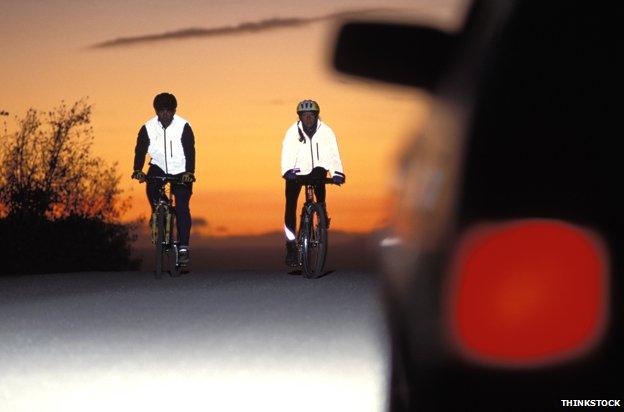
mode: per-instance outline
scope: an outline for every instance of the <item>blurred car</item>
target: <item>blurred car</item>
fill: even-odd
[[[615,127],[616,44],[609,7],[580,2],[475,1],[460,30],[453,32],[402,22],[350,21],[341,26],[332,61],[338,71],[351,75],[425,89],[434,97],[426,129],[405,148],[393,183],[400,188],[391,225],[380,249],[384,264],[384,293],[393,349],[390,410],[548,410],[581,405],[615,405],[624,402],[622,242],[622,203],[619,199],[621,157]]]

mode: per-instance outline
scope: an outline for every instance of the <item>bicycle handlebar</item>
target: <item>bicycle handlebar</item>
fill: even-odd
[[[339,185],[341,184],[339,184],[334,182],[332,178],[313,178],[301,176],[296,176],[298,177],[294,180],[298,183],[305,185],[312,185],[320,183]]]
[[[145,176],[145,181],[149,180],[156,181],[160,181],[164,183],[170,182],[171,183],[183,183],[181,179],[181,177],[165,176]]]

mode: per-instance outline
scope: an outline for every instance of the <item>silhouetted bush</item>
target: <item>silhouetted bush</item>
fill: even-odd
[[[23,118],[17,119],[18,127],[14,133],[4,132],[0,149],[0,235],[5,241],[0,256],[1,273],[32,273],[101,270],[137,269],[139,262],[130,258],[132,239],[131,226],[120,223],[119,218],[126,206],[122,199],[116,163],[111,166],[91,153],[93,134],[91,126],[91,105],[82,99],[69,107],[64,104],[45,114],[30,108]]]
[[[138,268],[139,262],[131,258],[131,246],[132,236],[128,225],[106,222],[97,218],[87,218],[79,216],[72,216],[54,220],[42,219],[18,220],[11,217],[0,220],[0,231],[8,241],[0,253],[3,270],[6,274],[71,272],[82,271],[113,271],[134,269]]]

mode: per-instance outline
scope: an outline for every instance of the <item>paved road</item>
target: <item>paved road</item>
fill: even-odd
[[[151,274],[142,272],[66,274],[0,278],[0,410],[16,411],[123,410],[172,411],[183,410],[244,411],[377,411],[385,409],[388,350],[374,276],[368,273],[336,271],[320,279],[311,280],[276,272],[231,271],[194,273],[178,278],[153,279]]]

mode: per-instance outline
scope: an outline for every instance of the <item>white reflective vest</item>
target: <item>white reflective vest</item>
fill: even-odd
[[[300,121],[297,122],[287,129],[282,145],[281,162],[281,172],[282,176],[289,170],[293,169],[298,175],[307,175],[316,167],[321,167],[329,171],[331,176],[344,174],[337,143],[336,136],[329,126],[318,119],[316,131],[311,138],[306,134]]]
[[[187,121],[179,116],[174,114],[172,122],[165,130],[156,116],[147,121],[145,125],[149,139],[148,153],[151,157],[151,163],[157,166],[167,173],[175,175],[186,171],[186,160],[182,143],[182,134]]]

